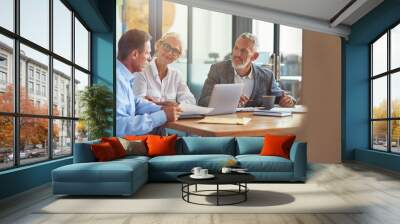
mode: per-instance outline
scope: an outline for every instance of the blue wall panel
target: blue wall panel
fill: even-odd
[[[342,93],[346,96],[343,103],[345,110],[343,120],[343,131],[345,135],[343,139],[342,160],[351,160],[353,159],[375,165],[394,170],[399,170],[400,162],[399,156],[379,153],[369,150],[369,100],[369,48],[368,44],[370,43],[386,30],[396,23],[400,22],[400,0],[386,0],[352,26],[351,34],[344,47],[345,67],[343,85],[345,86]]]
[[[113,49],[113,33],[92,33],[92,59],[93,67],[92,65],[93,77],[93,83],[100,83],[104,84],[112,89],[113,85],[113,72],[114,68]]]
[[[345,106],[346,110],[345,115],[345,131],[346,135],[345,137],[346,141],[342,153],[342,160],[354,160],[354,154],[353,149],[359,147],[368,148],[369,125],[368,121],[369,117],[369,90],[368,79],[369,75],[368,64],[369,63],[368,56],[368,45],[352,45],[346,44],[345,49],[346,79],[344,84],[346,89]]]

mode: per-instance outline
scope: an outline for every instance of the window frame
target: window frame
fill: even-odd
[[[396,27],[400,25],[400,21],[397,21],[388,28],[374,39],[368,43],[369,57],[369,70],[368,72],[369,76],[368,80],[369,90],[369,150],[389,153],[398,155],[400,152],[392,152],[392,137],[391,130],[392,132],[391,121],[400,121],[400,117],[392,117],[391,104],[391,81],[392,75],[394,75],[400,71],[400,67],[391,69],[391,30]],[[373,81],[377,79],[382,77],[386,77],[387,97],[387,103],[386,107],[387,113],[385,118],[373,118]],[[386,34],[387,36],[387,64],[386,71],[375,75],[373,73],[373,44]],[[387,130],[386,132],[387,138],[386,140],[387,150],[385,151],[374,148],[373,139],[373,121],[386,121]]]
[[[87,75],[89,80],[88,86],[92,86],[92,65],[91,56],[92,42],[91,44],[92,31],[79,15],[72,8],[66,0],[59,0],[71,13],[71,17],[70,21],[71,25],[71,59],[67,59],[53,51],[53,19],[53,0],[48,0],[49,8],[49,45],[48,49],[39,45],[20,35],[20,0],[13,0],[14,19],[13,32],[0,26],[0,35],[12,39],[13,45],[12,59],[13,63],[11,69],[14,81],[14,89],[13,112],[4,112],[0,111],[0,116],[9,117],[13,118],[13,165],[9,167],[0,168],[0,172],[25,166],[28,166],[56,159],[60,159],[73,156],[75,137],[75,124],[80,118],[75,116],[75,108],[72,106],[70,116],[59,116],[53,115],[53,59],[55,59],[71,67],[71,104],[74,105],[75,101],[75,90],[74,86],[75,78],[75,69],[76,69]],[[20,108],[20,87],[21,83],[20,70],[21,60],[20,53],[20,46],[21,44],[48,56],[48,75],[45,86],[45,94],[48,99],[48,111],[46,115],[21,113]],[[48,155],[38,162],[34,162],[21,164],[20,151],[20,118],[42,118],[47,119],[48,126],[47,145]],[[53,123],[58,120],[71,121],[71,153],[66,155],[58,156],[53,155],[54,150],[53,143]],[[75,18],[79,21],[88,32],[88,70],[75,63]],[[39,80],[36,81],[36,74],[37,70],[33,67],[33,80],[30,76],[30,70],[31,66],[27,62],[26,82],[32,81],[35,84],[40,83],[42,89],[42,80],[41,78],[42,72],[40,72]],[[40,88],[40,93],[38,96],[43,97]],[[37,90],[34,87],[34,92]]]

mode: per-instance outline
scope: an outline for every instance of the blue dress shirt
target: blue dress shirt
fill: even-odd
[[[167,120],[165,112],[161,108],[161,107],[155,104],[134,96],[132,87],[135,77],[135,75],[128,70],[118,59],[116,65],[116,101],[117,99],[116,108],[116,132],[117,136],[132,135],[141,135],[149,133],[155,128],[164,124]]]

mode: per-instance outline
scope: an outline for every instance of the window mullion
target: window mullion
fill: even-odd
[[[370,118],[369,127],[369,132],[370,130],[369,139],[370,137],[369,141],[370,149],[373,149],[373,120],[372,122],[373,116],[372,117],[373,111],[373,106],[372,102],[373,90],[373,81],[372,77],[373,67],[373,48],[371,44],[369,47],[370,52],[369,59],[369,70],[369,85],[370,89],[369,94],[369,120]]]
[[[273,40],[274,38],[273,51],[273,68],[273,72],[275,76],[275,80],[279,81],[280,77],[280,37],[280,25],[278,24],[274,24],[274,35]]]
[[[52,120],[53,112],[53,94],[51,94],[53,89],[53,59],[52,55],[49,55],[49,62],[48,81],[49,85],[48,86],[48,94],[47,94],[49,99],[48,101],[49,105],[49,109],[48,111],[50,118],[48,121],[48,145],[49,159],[53,159],[53,142],[52,144],[53,138],[53,118]],[[50,52],[53,52],[53,0],[49,0],[49,48]]]
[[[19,114],[20,110],[19,104],[20,94],[20,42],[18,38],[14,38],[14,69],[13,67],[14,74],[14,110],[15,114]],[[20,143],[20,118],[15,116],[14,117],[14,136],[13,134],[14,142],[14,166],[19,166],[20,162],[20,157],[19,153]],[[20,29],[20,0],[15,0],[14,4],[14,26],[16,34],[19,35]]]
[[[187,83],[191,88],[192,78],[192,66],[191,66],[193,63],[193,10],[192,6],[188,6],[188,16],[187,31],[188,29],[187,36]],[[193,92],[193,89],[190,90]]]
[[[71,52],[71,56],[73,66],[71,68],[71,93],[72,91],[71,100],[71,117],[75,118],[75,13],[76,12],[72,11],[71,22],[72,23],[71,34],[72,35],[71,42],[72,47]],[[72,127],[71,138],[71,144],[72,156],[74,153],[75,133],[75,131],[76,121],[72,121],[71,123]]]
[[[393,117],[391,115],[391,73],[387,74],[387,117],[389,118]],[[390,33],[390,28],[387,34],[387,71],[391,70],[390,69]],[[388,152],[391,152],[391,122],[393,121],[388,120],[387,125],[388,146]]]

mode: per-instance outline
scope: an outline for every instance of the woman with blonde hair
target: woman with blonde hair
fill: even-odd
[[[186,84],[181,77],[180,73],[169,65],[174,62],[182,55],[182,44],[179,35],[176,33],[167,33],[157,41],[155,45],[155,56],[144,69],[143,72],[139,73],[135,79],[133,89],[135,96],[142,97],[152,102],[159,103],[169,101],[179,103],[196,104],[196,100]]]

